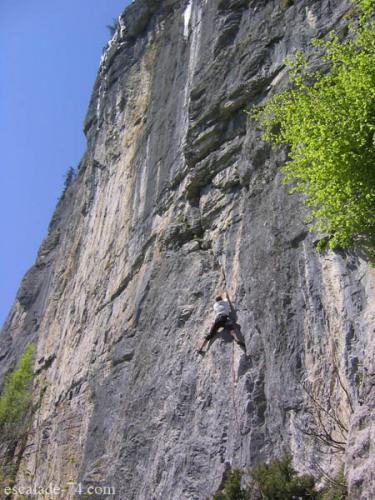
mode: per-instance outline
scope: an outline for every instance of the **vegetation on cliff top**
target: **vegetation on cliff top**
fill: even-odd
[[[345,42],[339,34],[331,33],[327,41],[314,40],[313,44],[319,54],[324,53],[320,58],[320,67],[326,71],[309,69],[307,61],[298,52],[293,61],[287,60],[291,87],[268,100],[265,105],[256,108],[252,114],[264,132],[264,139],[278,145],[287,145],[289,149],[289,161],[283,166],[284,180],[292,185],[291,192],[302,192],[311,213],[307,221],[312,223],[312,230],[328,234],[329,248],[349,248],[359,243],[372,251],[375,241],[375,26],[373,15],[375,11],[375,0],[356,0],[357,14],[355,24],[350,26]]]

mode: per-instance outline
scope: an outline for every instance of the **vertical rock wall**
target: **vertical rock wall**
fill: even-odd
[[[279,168],[286,159],[284,151],[272,151],[242,111],[286,85],[284,58],[298,49],[308,53],[310,39],[344,25],[349,3],[340,1],[136,0],[121,17],[119,27],[103,56],[85,123],[88,150],[80,165],[77,179],[60,200],[36,263],[25,277],[0,338],[0,368],[4,374],[30,340],[37,344],[34,402],[39,402],[15,482],[25,485],[56,484],[66,488],[65,498],[75,498],[69,482],[115,487],[119,499],[202,499],[219,487],[226,467],[245,467],[291,452],[298,471],[333,474],[343,460],[353,498],[370,499],[373,491],[374,396],[373,389],[374,272],[360,255],[332,253],[319,257],[303,222],[306,214],[301,202],[282,185]],[[247,346],[247,356],[225,332],[216,338],[205,357],[198,358],[195,351],[210,327],[212,301],[227,287]],[[319,418],[334,442],[345,444],[325,447],[316,437]],[[347,455],[340,451],[348,440]]]

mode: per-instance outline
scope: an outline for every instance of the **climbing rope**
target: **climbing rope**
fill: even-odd
[[[238,433],[240,437],[240,463],[242,464],[243,447],[242,438],[243,434],[242,434],[237,405],[236,403],[235,394],[236,378],[234,366],[234,341],[232,344],[232,382],[231,387],[232,399],[235,416],[235,418],[238,430]]]
[[[244,435],[241,430],[241,427],[239,418],[239,414],[235,396],[236,376],[234,364],[234,355],[235,343],[233,338],[232,345],[232,358],[231,363],[232,379],[231,390],[232,400],[234,411],[236,423],[240,440],[240,462],[242,465],[243,447],[242,436]],[[224,267],[217,256],[216,258],[218,263],[220,267],[225,288],[228,297],[229,297],[228,290],[227,281],[224,269]]]

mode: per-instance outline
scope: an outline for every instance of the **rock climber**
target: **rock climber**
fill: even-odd
[[[226,300],[223,300],[222,296],[217,296],[213,307],[215,315],[215,320],[211,327],[209,334],[205,338],[203,343],[198,350],[198,354],[203,354],[206,352],[204,350],[209,341],[212,339],[221,327],[227,328],[230,334],[236,342],[238,344],[244,349],[246,349],[244,342],[238,338],[234,325],[231,319],[230,320],[231,306],[230,301],[227,293],[225,292]]]

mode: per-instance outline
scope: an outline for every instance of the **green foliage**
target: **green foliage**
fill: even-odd
[[[114,18],[111,25],[108,25],[106,26],[109,31],[111,38],[113,37],[117,29],[119,24],[119,20]]]
[[[17,473],[17,468],[18,467],[13,464],[9,464],[11,465],[2,466],[0,470],[0,490],[4,490],[6,487],[10,487],[14,486],[16,473]]]
[[[350,497],[348,497],[347,485],[345,480],[343,468],[342,468],[339,473],[335,479],[331,480],[331,484],[321,492],[319,496],[319,500],[346,500]]]
[[[29,345],[22,356],[15,370],[5,378],[3,389],[0,399],[0,430],[6,428],[9,434],[13,435],[12,431],[19,427],[24,421],[29,409],[31,401],[31,387],[33,375],[33,357],[34,347]]]
[[[360,9],[366,14],[370,14],[370,15],[374,12],[375,8],[375,0],[357,0],[355,3],[359,5]]]
[[[215,493],[212,500],[245,500],[249,497],[246,495],[246,491],[241,488],[241,481],[242,473],[239,469],[235,469],[227,472],[226,478],[224,484],[224,489]]]
[[[320,498],[315,488],[315,479],[308,475],[298,476],[291,464],[291,457],[288,455],[269,464],[261,464],[254,467],[249,470],[250,482],[250,486],[245,488],[241,488],[241,479],[243,474],[238,468],[228,472],[224,482],[224,488],[215,493],[212,498],[214,500],[291,500],[297,498],[303,500],[308,499],[312,500]],[[323,500],[335,500],[328,497]]]
[[[308,475],[298,476],[291,464],[291,457],[287,455],[280,460],[276,460],[269,464],[261,464],[254,467],[251,471],[251,475],[256,484],[256,488],[259,492],[262,499],[267,500],[291,500],[295,498],[306,499],[317,499],[317,493],[314,488],[315,484],[314,478]]]
[[[330,484],[319,493],[315,488],[315,480],[313,476],[307,475],[298,476],[291,464],[291,457],[288,455],[285,456],[268,464],[260,464],[250,469],[248,473],[250,480],[248,487],[242,488],[241,483],[243,472],[238,469],[228,470],[225,475],[224,486],[211,497],[212,500],[291,500],[295,499],[304,500],[348,500],[348,495],[347,486],[344,476],[343,467],[335,478],[330,480]]]
[[[338,35],[332,33],[327,41],[316,40],[312,43],[318,51],[324,50],[321,63],[330,69],[325,72],[311,71],[300,53],[296,54],[294,61],[287,61],[292,87],[271,98],[264,106],[256,108],[252,115],[264,131],[264,139],[272,142],[276,145],[286,145],[290,147],[289,160],[283,168],[285,182],[292,184],[291,192],[303,192],[311,215],[307,221],[313,223],[312,229],[330,235],[328,244],[330,248],[348,248],[359,242],[372,249],[375,242],[375,167],[374,163],[375,143],[375,24],[371,16],[375,9],[375,0],[357,0],[356,4],[361,11],[360,17],[355,26],[351,26],[348,38],[344,43]]]
[[[64,177],[64,192],[73,184],[76,178],[76,174],[77,175],[75,170],[73,167],[69,167]]]

